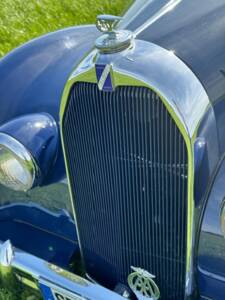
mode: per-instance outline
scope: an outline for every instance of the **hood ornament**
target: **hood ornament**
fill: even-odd
[[[122,19],[122,17],[111,15],[98,15],[97,18],[96,22],[96,26],[99,31],[103,33],[100,37],[96,39],[95,45],[97,49],[104,53],[113,53],[121,51],[129,47],[131,44],[133,37],[132,33],[130,31],[124,30],[116,30],[116,28],[118,24]]]
[[[154,280],[155,276],[151,274],[147,271],[143,269],[134,267],[130,267],[134,272],[131,273],[128,277],[128,282],[129,286],[136,296],[138,300],[158,300],[160,297],[160,293],[159,289]]]
[[[107,15],[98,15],[97,18],[96,25],[99,31],[105,33],[105,32],[109,33],[113,33],[115,29],[115,28],[118,24],[123,18],[119,16]]]

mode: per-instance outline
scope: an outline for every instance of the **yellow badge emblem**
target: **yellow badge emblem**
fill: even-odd
[[[128,277],[128,283],[131,289],[139,300],[158,300],[160,297],[160,292],[158,287],[154,281],[155,276],[143,269],[134,267],[130,267],[134,272],[131,273]]]

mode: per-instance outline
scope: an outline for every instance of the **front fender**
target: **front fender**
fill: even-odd
[[[225,196],[225,161],[224,156],[218,167],[208,193],[208,197],[202,220],[198,251],[198,274],[199,288],[202,295],[209,297],[211,297],[216,300],[224,299],[225,281],[225,241],[221,225],[221,214]]]
[[[0,60],[0,125],[22,115],[45,112],[53,116],[58,124],[59,118],[59,109],[62,91],[70,73],[79,62],[91,49],[98,34],[97,29],[90,25],[70,28],[49,34],[31,41],[13,51]],[[33,189],[27,193],[21,192],[14,192],[0,185],[0,222],[2,230],[0,230],[0,241],[10,239],[15,246],[31,253],[48,261],[52,261],[58,265],[62,265],[60,257],[64,259],[63,266],[67,265],[77,247],[75,227],[72,217],[72,211],[66,179],[63,155],[59,148],[57,158],[42,187]],[[23,242],[30,237],[37,242],[27,243]],[[18,215],[20,211],[19,207],[22,207],[23,215]],[[20,221],[14,225],[15,219]],[[68,244],[65,248],[64,240]],[[50,222],[52,226],[48,227]]]
[[[33,40],[11,52],[0,60],[0,125],[9,120],[15,117],[29,113],[44,112],[49,112],[58,122],[59,106],[62,92],[67,79],[70,73],[86,53],[90,51],[98,34],[97,29],[92,25],[86,26],[80,26],[69,28],[48,34],[39,38]]]

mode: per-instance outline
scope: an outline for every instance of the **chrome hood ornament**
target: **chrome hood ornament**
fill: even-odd
[[[158,300],[160,297],[160,292],[158,287],[154,281],[155,276],[151,274],[147,271],[143,269],[135,267],[132,266],[131,268],[134,272],[131,273],[128,277],[128,282],[129,286],[136,296],[138,300]]]
[[[122,19],[122,17],[110,15],[99,15],[98,17],[97,15],[96,26],[101,33],[104,33],[96,40],[95,45],[97,49],[104,53],[112,53],[121,51],[129,47],[131,44],[133,36],[131,32],[126,30],[116,30],[116,28],[118,24]]]
[[[115,29],[118,24],[122,19],[123,18],[119,16],[107,15],[98,15],[97,18],[96,25],[99,31],[103,32],[103,33],[107,32],[108,33],[113,33]]]

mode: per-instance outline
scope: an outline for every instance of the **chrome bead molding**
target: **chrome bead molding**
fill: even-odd
[[[190,296],[194,291],[193,258],[195,237],[193,185],[194,183],[194,144],[199,124],[204,115],[211,105],[207,94],[199,80],[191,70],[171,51],[166,50],[152,43],[139,40],[134,40],[132,46],[121,52],[108,54],[102,52],[95,49],[78,65],[68,80],[63,93],[60,110],[60,124],[62,125],[63,118],[70,91],[73,85],[77,82],[82,82],[99,83],[99,77],[96,73],[96,67],[102,66],[102,70],[108,65],[110,65],[110,78],[112,90],[119,86],[138,86],[147,87],[155,91],[162,101],[171,115],[184,138],[187,147],[188,155],[188,215],[186,276],[186,297]],[[63,136],[61,127],[61,136],[64,148]],[[67,175],[70,179],[70,175],[67,167]],[[71,200],[73,205],[71,189],[70,187]],[[76,213],[73,206],[75,219],[76,219]],[[104,88],[104,83],[100,85]],[[66,162],[65,150],[64,155]],[[81,250],[82,252],[82,245],[80,245]]]
[[[125,298],[101,286],[60,268],[34,256],[14,248],[9,240],[4,243],[0,243],[0,271],[1,275],[14,280],[18,280],[36,289],[43,287],[49,288],[52,294],[58,293],[62,297],[59,299],[64,299],[63,296],[67,299],[92,300],[104,300],[108,299],[117,300],[123,300]],[[15,276],[19,270],[19,276]],[[23,280],[23,279],[31,278],[28,280]]]

